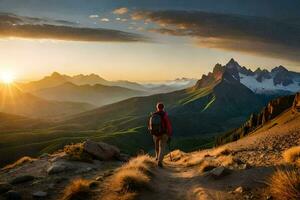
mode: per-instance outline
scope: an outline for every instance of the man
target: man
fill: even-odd
[[[162,103],[157,103],[156,108],[156,112],[151,115],[149,123],[149,129],[151,134],[152,134],[155,146],[155,148],[156,160],[159,167],[162,167],[162,163],[166,150],[167,143],[170,139],[172,135],[172,129],[170,121],[167,114],[164,110],[164,104]]]

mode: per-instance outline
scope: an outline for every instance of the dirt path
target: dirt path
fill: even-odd
[[[264,182],[269,175],[273,173],[274,169],[273,167],[259,167],[246,170],[232,171],[229,175],[216,179],[211,177],[206,174],[199,174],[197,167],[188,167],[168,162],[162,170],[158,168],[154,170],[154,176],[152,182],[153,190],[144,192],[141,194],[139,199],[144,200],[211,200],[220,199],[224,200],[229,199],[262,199],[266,185]],[[238,193],[233,192],[237,187],[242,187],[245,191]]]
[[[195,152],[187,154],[179,154],[180,161],[176,162],[170,162],[168,158],[165,161],[165,166],[162,170],[158,168],[154,170],[154,174],[152,182],[153,191],[143,192],[139,199],[146,200],[167,200],[171,199],[178,200],[192,200],[231,199],[267,199],[268,194],[267,187],[267,181],[274,171],[283,161],[282,152],[293,146],[300,145],[300,131],[299,127],[300,115],[296,114],[291,114],[291,111],[288,111],[279,118],[266,125],[265,128],[250,136],[224,146],[227,149],[231,152],[229,156],[241,161],[243,163],[247,163],[247,167],[243,169],[235,168],[231,169],[229,174],[216,179],[199,172],[199,164],[192,166],[186,166],[187,162],[203,159],[205,154],[209,154],[212,150]],[[243,192],[233,192],[239,187],[243,187]],[[218,159],[218,156],[212,156],[211,159]]]
[[[140,198],[140,199],[149,200],[153,200],[153,199],[157,200],[164,199],[164,200],[169,199],[178,200],[187,199],[187,195],[186,191],[190,189],[190,183],[187,179],[189,178],[182,177],[182,174],[186,172],[184,172],[184,168],[172,165],[169,163],[165,165],[163,169],[157,168],[154,173],[154,177],[155,177],[152,182],[153,191],[148,191],[142,194]]]

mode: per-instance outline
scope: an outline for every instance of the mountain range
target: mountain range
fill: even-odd
[[[65,76],[56,73],[37,82],[30,83],[17,92],[22,96],[17,98],[21,109],[13,113],[13,105],[7,106],[0,111],[21,115],[47,118],[49,114],[56,117],[63,115],[58,122],[46,124],[41,128],[23,131],[25,146],[18,141],[17,134],[10,134],[7,138],[10,142],[9,146],[3,144],[0,152],[5,150],[14,152],[17,150],[29,154],[36,154],[53,151],[71,142],[79,142],[89,138],[98,141],[105,141],[119,146],[124,152],[135,153],[141,148],[147,151],[152,148],[152,140],[147,128],[147,124],[150,113],[154,111],[156,103],[161,101],[165,103],[167,111],[170,117],[174,130],[173,145],[184,150],[194,150],[195,148],[211,146],[214,144],[214,138],[225,132],[236,128],[244,124],[251,114],[259,112],[273,98],[287,93],[289,94],[297,90],[290,86],[297,84],[299,73],[284,70],[289,78],[282,77],[278,71],[283,67],[275,68],[269,73],[272,78],[268,78],[257,70],[254,72],[242,66],[232,59],[226,65],[216,64],[211,72],[203,76],[191,87],[171,92],[133,97],[100,107],[96,108],[89,104],[74,103],[73,107],[67,102],[48,100],[35,95],[51,95],[64,96],[75,101],[91,101],[90,97],[101,100],[106,98],[97,93],[101,90],[108,91],[117,86],[106,86],[99,84],[89,85],[93,82],[87,80],[80,82],[84,78],[77,78],[77,83],[66,81]],[[254,90],[245,79],[254,79],[261,90]],[[264,85],[266,80],[271,80],[275,88],[266,90]],[[65,115],[69,108],[77,109],[71,114]],[[26,86],[33,94],[26,93]],[[129,89],[124,87],[117,87],[118,90]],[[183,78],[175,83],[187,81]],[[144,87],[154,87],[152,84]],[[37,94],[45,90],[44,94]],[[32,116],[31,112],[38,112]],[[80,83],[85,85],[76,85]],[[31,99],[27,101],[22,100]]]
[[[144,96],[148,93],[141,91],[139,91],[117,86],[107,86],[99,84],[91,85],[77,85],[70,82],[66,82],[54,87],[37,90],[32,92],[34,94],[40,97],[50,100],[68,101],[77,102],[83,102],[95,105],[99,107],[105,105],[113,103],[136,96]]]
[[[87,103],[81,103],[57,101],[49,101],[26,92],[21,91],[18,87],[13,85],[11,86],[4,85],[0,85],[0,112],[8,113],[13,114],[20,115],[31,118],[35,118],[52,119],[56,118],[57,119],[72,115],[89,110],[90,110],[96,107],[92,105]]]
[[[260,94],[291,94],[300,91],[300,73],[287,70],[286,68],[280,65],[280,66],[274,68],[270,71],[263,69],[258,68],[254,71],[250,70],[245,67],[241,67],[234,59],[231,59],[226,65],[227,68],[229,68],[235,79],[239,81],[250,89],[254,92]]]

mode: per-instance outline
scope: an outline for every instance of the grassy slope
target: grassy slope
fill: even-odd
[[[167,110],[170,116],[174,129],[173,148],[180,148],[187,151],[208,145],[212,145],[213,137],[217,134],[226,130],[234,127],[243,122],[250,113],[256,110],[260,103],[257,99],[255,95],[242,85],[238,85],[222,82],[222,84],[216,83],[209,87],[197,89],[193,88],[188,89],[165,94],[159,94],[146,97],[139,97],[133,98],[80,114],[68,120],[47,129],[30,131],[25,132],[23,131],[11,133],[7,132],[2,134],[0,145],[0,154],[9,152],[10,155],[17,155],[2,158],[5,162],[13,160],[22,154],[25,155],[38,155],[44,152],[50,152],[60,148],[67,143],[82,141],[88,138],[98,141],[105,141],[117,145],[124,151],[128,153],[134,153],[142,149],[148,150],[152,149],[152,140],[149,134],[146,127],[150,112],[154,110],[155,104],[159,101],[163,101],[167,106]],[[237,92],[238,96],[235,94],[232,90]],[[22,137],[22,142],[18,139]]]

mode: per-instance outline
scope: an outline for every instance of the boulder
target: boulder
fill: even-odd
[[[0,182],[0,194],[4,193],[12,189],[12,185],[8,184],[10,183]]]
[[[48,195],[47,192],[42,191],[38,191],[33,193],[32,192],[32,196],[36,198],[43,198],[47,196]]]
[[[116,159],[120,157],[120,151],[117,147],[101,142],[94,142],[90,140],[87,140],[84,144],[84,150],[95,157],[95,158],[106,161],[107,160],[111,160]]]
[[[222,167],[217,167],[213,169],[209,172],[212,177],[217,178],[221,177],[228,174],[228,169],[224,168],[226,167],[220,166]]]
[[[243,193],[244,189],[243,191],[243,187],[239,186],[241,187],[236,188],[234,191],[234,193]]]
[[[19,176],[18,176],[12,179],[10,183],[14,185],[14,184],[18,184],[31,181],[34,180],[35,177],[31,175],[21,175]]]
[[[12,190],[11,190],[7,192],[6,195],[5,194],[7,200],[21,200],[22,198],[21,194],[19,192]]]
[[[49,175],[56,174],[66,171],[67,171],[67,167],[64,165],[60,165],[56,163],[54,163],[54,164],[50,166],[47,170],[47,172]]]

